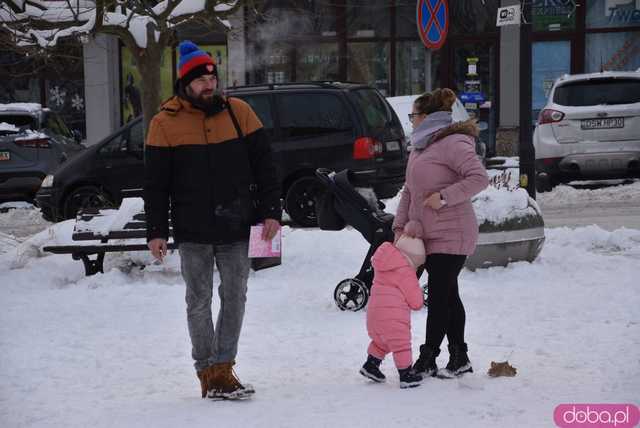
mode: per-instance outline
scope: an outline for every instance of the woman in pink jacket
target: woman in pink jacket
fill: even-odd
[[[387,242],[381,244],[373,255],[371,261],[374,271],[374,278],[367,310],[367,329],[371,340],[368,350],[368,358],[359,373],[376,382],[382,382],[386,379],[379,367],[386,354],[392,351],[395,364],[399,373],[401,389],[418,386],[422,380],[422,376],[416,375],[412,368],[411,327],[410,311],[423,308],[423,294],[416,275],[416,269],[425,262],[424,246],[421,240],[404,236],[399,238],[395,245]]]
[[[413,369],[424,376],[455,377],[472,370],[464,337],[465,323],[465,310],[458,292],[458,277],[467,257],[474,252],[478,235],[478,225],[471,201],[472,197],[488,186],[488,177],[485,169],[475,152],[475,139],[478,135],[478,129],[473,120],[453,124],[451,109],[456,97],[452,90],[446,88],[423,94],[415,100],[410,118],[413,126],[411,141],[413,149],[409,157],[406,173],[406,180],[393,226],[395,235],[405,234],[423,239],[426,255],[425,267],[428,275],[428,311],[425,344],[420,347],[420,355]],[[440,352],[440,346],[446,334],[448,339],[449,361],[444,370],[438,370],[436,359]]]

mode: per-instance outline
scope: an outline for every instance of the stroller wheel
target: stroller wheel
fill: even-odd
[[[337,306],[342,310],[357,311],[365,307],[367,303],[369,295],[369,292],[364,283],[364,282],[356,278],[349,278],[340,282],[336,287],[334,293],[334,300]]]
[[[423,292],[423,303],[425,308],[429,307],[428,306],[427,301],[428,303],[428,288],[427,284],[423,284],[421,288],[422,288]]]

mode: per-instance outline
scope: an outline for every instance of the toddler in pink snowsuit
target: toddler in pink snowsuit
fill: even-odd
[[[386,378],[379,369],[380,363],[389,352],[393,353],[394,361],[399,373],[401,388],[418,386],[423,378],[412,371],[411,327],[411,309],[418,310],[423,307],[423,293],[416,275],[416,269],[425,262],[425,253],[423,240],[402,236],[394,245],[388,242],[383,243],[375,252],[371,260],[374,271],[374,278],[367,310],[367,329],[371,340],[368,350],[368,359],[360,370],[362,375],[376,382],[383,382]]]

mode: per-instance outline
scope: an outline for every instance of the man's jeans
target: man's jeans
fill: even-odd
[[[192,353],[195,369],[199,371],[215,363],[230,362],[235,359],[245,308],[247,285],[250,266],[247,240],[230,244],[220,245],[212,245],[192,243],[180,243],[179,248],[182,275],[186,284],[186,296],[188,325],[192,346]],[[215,330],[212,321],[212,304],[214,260],[220,275],[220,283],[218,290],[220,305]]]

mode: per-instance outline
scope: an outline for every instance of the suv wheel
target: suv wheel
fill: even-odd
[[[550,176],[546,174],[538,174],[536,177],[536,192],[542,193],[550,191],[557,185],[557,181]]]
[[[65,201],[64,208],[65,219],[74,218],[80,209],[93,208],[105,208],[114,207],[113,203],[98,187],[92,186],[82,186],[71,192]]]
[[[316,204],[316,197],[324,190],[322,185],[319,180],[314,177],[308,176],[304,176],[293,182],[286,193],[285,202],[285,207],[288,214],[294,222],[301,226],[308,227],[317,227]]]

